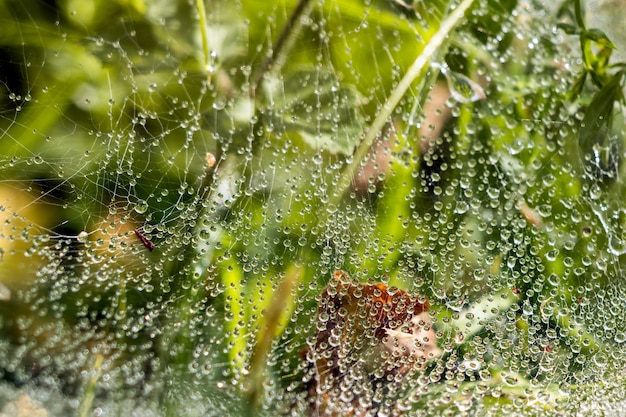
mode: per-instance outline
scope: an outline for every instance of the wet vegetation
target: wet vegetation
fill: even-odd
[[[203,0],[0,1],[0,415],[295,416],[522,415],[607,415],[624,413],[626,320],[622,261],[626,252],[626,185],[623,108],[626,67],[619,42],[589,17],[581,0],[546,5],[531,1],[286,0],[278,2]]]

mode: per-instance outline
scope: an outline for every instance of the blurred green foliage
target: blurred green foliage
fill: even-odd
[[[335,269],[345,269],[361,281],[380,280],[430,298],[438,345],[444,353],[384,401],[436,416],[447,411],[545,413],[570,412],[577,406],[576,389],[617,373],[625,328],[608,306],[623,300],[611,291],[623,280],[621,261],[626,252],[623,153],[624,64],[609,62],[614,45],[600,29],[586,29],[581,1],[564,2],[556,17],[513,1],[475,2],[393,109],[384,106],[408,70],[454,11],[455,2],[347,1],[313,2],[295,19],[291,42],[281,52],[286,59],[264,66],[298,2],[216,1],[206,4],[206,20],[199,18],[199,3],[184,1],[4,1],[0,1],[0,189],[2,212],[0,282],[13,296],[0,303],[1,378],[15,386],[60,385],[64,399],[56,410],[90,414],[92,407],[111,399],[142,399],[119,406],[155,408],[157,414],[177,415],[190,396],[201,403],[189,414],[210,415],[305,413],[307,362],[303,357],[316,330],[318,297]],[[349,170],[355,151],[381,111],[388,116],[354,178]],[[447,85],[446,104],[435,110],[428,105],[436,85]],[[150,253],[132,236],[139,229],[157,248]],[[5,278],[23,270],[22,282]],[[207,152],[217,159],[216,167],[207,163]],[[580,40],[579,51],[566,35]],[[601,359],[610,366],[588,365]],[[351,185],[340,189],[347,174]]]

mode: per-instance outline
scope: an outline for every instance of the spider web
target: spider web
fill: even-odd
[[[624,312],[622,258],[626,252],[622,118],[616,103],[614,125],[599,122],[598,142],[579,141],[593,87],[578,101],[568,97],[581,63],[576,43],[557,28],[557,13],[536,2],[475,2],[462,18],[455,15],[465,2],[336,1],[256,3],[170,1],[44,2],[0,2],[0,196],[0,416],[32,410],[53,415],[437,415],[566,415],[623,412]],[[455,22],[395,104],[390,104],[418,57],[424,57],[448,19]]]

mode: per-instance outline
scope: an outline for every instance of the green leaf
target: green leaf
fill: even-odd
[[[583,126],[580,132],[579,143],[583,146],[588,145],[598,135],[598,131],[606,127],[607,122],[610,118],[613,111],[613,107],[619,93],[619,82],[621,77],[613,77],[594,97],[587,109],[583,121]]]
[[[617,48],[603,31],[593,28],[595,29],[590,29],[584,32],[583,35],[586,38],[591,40],[595,42],[601,46],[610,48],[611,49],[617,49]]]
[[[610,133],[614,115],[613,110],[616,100],[619,100],[621,96],[621,84],[624,73],[620,72],[610,78],[603,88],[596,94],[587,109],[579,135],[578,142],[581,148],[585,154],[592,154],[592,162],[604,171],[611,171],[611,167],[614,157],[611,153],[610,143],[606,143],[610,140]]]
[[[312,68],[295,73],[283,81],[277,80],[268,80],[265,84],[267,89],[266,96],[273,99],[274,109],[269,116],[269,122],[283,129],[288,133],[298,134],[310,147],[316,150],[322,150],[335,154],[351,155],[363,128],[361,114],[356,110],[360,107],[361,101],[355,89],[345,86],[341,86],[335,76],[329,72],[322,71]]]
[[[239,336],[238,327],[237,323],[245,317],[244,300],[242,296],[244,283],[244,272],[241,266],[231,259],[224,265],[226,266],[220,273],[220,277],[225,289],[224,293],[225,303],[225,315],[224,326],[229,344],[228,356],[230,364],[233,370],[239,370],[243,368],[245,360],[247,359],[248,353],[246,349],[246,340]]]
[[[575,83],[569,93],[569,99],[572,100],[579,96],[580,95],[585,84],[588,72],[587,70],[583,70],[582,74],[577,79]]]
[[[557,27],[562,30],[567,34],[570,35],[574,35],[579,33],[579,31],[577,27],[573,25],[565,23],[559,23],[558,22]]]

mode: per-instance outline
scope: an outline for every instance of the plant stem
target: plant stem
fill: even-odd
[[[403,78],[392,92],[368,130],[356,151],[350,164],[341,175],[336,188],[337,192],[331,197],[331,201],[335,206],[349,187],[363,160],[369,151],[372,145],[394,110],[411,85],[422,72],[454,28],[461,20],[467,10],[472,4],[474,0],[463,0],[459,5],[441,24],[438,30],[425,46],[422,52],[416,59]]]
[[[201,34],[202,41],[205,69],[208,73],[210,62],[210,54],[208,36],[206,13],[204,2],[204,0],[196,0],[196,7],[199,17],[199,22]]]
[[[580,29],[584,31],[586,30],[585,25],[585,23],[583,15],[583,11],[582,0],[575,0],[574,2],[575,16],[576,22]]]
[[[90,413],[93,403],[95,396],[95,390],[97,382],[100,377],[102,365],[105,357],[101,354],[96,354],[95,361],[91,371],[91,375],[87,384],[84,396],[79,409],[79,417],[87,417]]]

